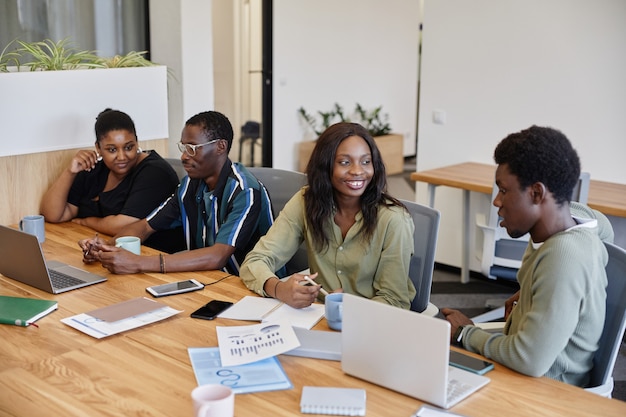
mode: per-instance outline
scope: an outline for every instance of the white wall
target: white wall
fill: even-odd
[[[403,134],[412,154],[416,128],[419,15],[418,1],[412,0],[299,0],[274,0],[273,67],[274,86],[273,127],[273,165],[278,168],[296,169],[297,142],[312,138],[296,111],[301,105],[311,113],[330,110],[336,102],[351,112],[357,102],[369,110],[382,105],[382,110],[390,116],[390,123],[394,131]]]
[[[180,153],[175,144],[179,141],[184,122],[192,116],[200,112],[214,109],[214,94],[212,18],[212,0],[150,0],[151,57],[154,62],[167,65],[173,76],[168,77],[170,157],[178,157]]]
[[[421,73],[417,169],[422,170],[468,161],[491,163],[494,148],[507,134],[535,124],[556,127],[567,135],[578,151],[584,171],[590,172],[593,179],[626,183],[626,171],[623,162],[626,151],[626,35],[626,3],[622,0],[550,0],[529,0],[522,2],[515,0],[425,0]],[[436,260],[446,264],[460,266],[461,191],[440,186],[437,192],[436,208],[442,211],[441,229]],[[471,219],[479,212],[486,212],[490,203],[488,196],[473,193]],[[616,242],[623,242],[626,219],[611,218],[617,233]],[[444,110],[448,121],[443,125],[432,123],[433,110]],[[418,185],[418,202],[427,203],[426,185]],[[471,270],[479,270],[478,260],[472,256]],[[472,235],[472,242],[482,236]]]

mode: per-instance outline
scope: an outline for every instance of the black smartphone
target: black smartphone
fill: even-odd
[[[196,318],[209,320],[213,320],[219,314],[233,305],[233,303],[231,302],[216,300],[212,300],[204,306],[193,312],[191,315],[192,318]]]
[[[494,368],[494,364],[490,362],[467,355],[457,351],[451,350],[449,364],[458,368],[462,369],[481,375],[486,373]]]

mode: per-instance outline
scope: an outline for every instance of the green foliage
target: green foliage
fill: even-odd
[[[31,71],[45,71],[102,68],[116,68],[145,67],[157,65],[144,57],[146,51],[138,52],[132,51],[124,55],[118,55],[108,58],[98,57],[94,51],[82,51],[75,49],[67,38],[57,42],[47,39],[39,42],[26,42],[18,40],[11,41],[0,53],[0,72],[9,72],[8,67],[13,65],[19,69],[24,67]],[[20,45],[12,51],[8,49],[14,42]]]
[[[147,52],[147,51],[138,52],[132,51],[124,55],[115,55],[114,57],[102,59],[101,61],[104,67],[111,68],[118,68],[139,67],[144,67],[153,66],[157,65],[143,57]]]
[[[19,54],[14,51],[8,51],[8,49],[14,41],[11,41],[0,53],[0,72],[8,72],[7,66],[19,66]]]
[[[382,106],[377,107],[370,112],[357,103],[353,112],[355,116],[353,120],[345,114],[343,108],[336,102],[333,108],[329,112],[317,111],[317,117],[310,114],[302,107],[298,108],[298,112],[304,120],[315,133],[318,136],[332,124],[340,122],[348,122],[352,121],[359,123],[367,129],[372,136],[379,136],[389,134],[391,129],[388,119],[388,114],[381,114]]]
[[[19,66],[24,66],[29,67],[30,71],[35,71],[42,70],[46,71],[55,70],[65,70],[85,68],[102,68],[103,65],[93,51],[80,51],[73,48],[67,38],[57,42],[47,39],[46,40],[37,42],[30,42],[16,41],[21,46],[16,51],[20,56],[20,62]],[[21,61],[30,55],[31,61],[25,62]]]
[[[389,123],[387,114],[381,115],[382,106],[377,107],[369,112],[357,103],[355,110],[359,117],[362,123],[368,130],[372,136],[380,136],[388,134],[392,131]]]

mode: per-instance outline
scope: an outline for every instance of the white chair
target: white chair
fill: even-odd
[[[292,171],[266,167],[248,167],[248,171],[254,175],[266,188],[270,197],[273,213],[276,218],[285,205],[293,196],[300,189],[307,184],[307,176],[303,173]],[[303,242],[296,253],[286,265],[287,276],[308,269],[308,260],[306,248]]]
[[[401,200],[407,207],[412,217],[415,226],[414,237],[414,253],[410,262],[410,266],[409,275],[416,289],[417,293],[411,304],[411,310],[429,315],[434,316],[438,313],[438,308],[429,302],[431,292],[434,263],[440,217],[440,213],[435,209],[406,200]]]
[[[606,316],[598,349],[595,353],[589,386],[586,390],[610,399],[614,385],[612,374],[626,326],[626,250],[608,242],[604,242],[608,252],[609,258],[606,270],[608,280],[606,304]],[[492,319],[487,313],[472,319],[478,326],[486,330],[502,330],[505,322],[480,322]],[[502,314],[505,308],[502,307]]]

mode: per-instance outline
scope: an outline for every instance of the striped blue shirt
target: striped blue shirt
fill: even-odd
[[[272,209],[267,191],[243,165],[228,160],[221,171],[215,190],[209,190],[203,179],[191,179],[187,176],[183,178],[176,192],[151,213],[147,218],[149,225],[155,230],[171,229],[182,225],[188,250],[211,246],[218,242],[235,247],[235,251],[225,266],[225,270],[235,275],[239,275],[239,267],[246,255],[254,246],[260,237],[264,235],[273,223]]]

